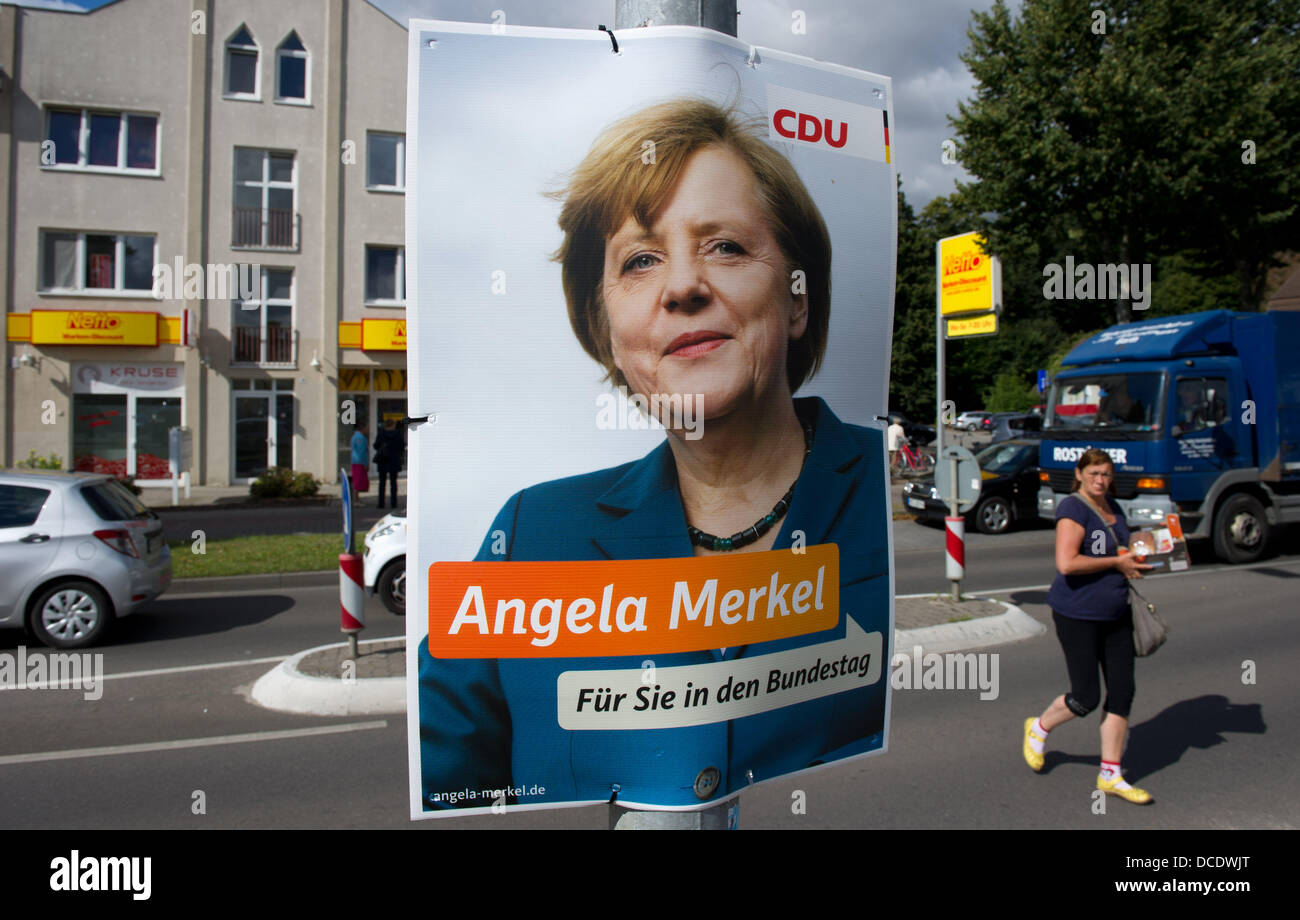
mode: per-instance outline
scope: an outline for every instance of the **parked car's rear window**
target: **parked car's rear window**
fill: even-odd
[[[46,501],[50,494],[49,490],[40,488],[9,485],[0,485],[0,528],[19,527],[30,526],[36,522]]]
[[[94,483],[81,488],[81,494],[88,504],[102,520],[109,521],[129,520],[152,516],[150,512],[129,489],[115,481],[108,480]]]

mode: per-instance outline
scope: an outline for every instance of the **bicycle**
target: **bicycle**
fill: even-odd
[[[908,437],[896,452],[891,461],[891,471],[897,474],[905,474],[909,473],[920,474],[932,472],[935,466],[935,460],[933,456],[923,452],[918,448],[914,439]]]

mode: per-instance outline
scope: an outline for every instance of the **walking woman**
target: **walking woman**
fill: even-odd
[[[1120,761],[1127,733],[1130,708],[1135,693],[1133,626],[1126,578],[1142,578],[1142,571],[1152,569],[1128,552],[1129,530],[1120,505],[1113,499],[1114,465],[1108,453],[1093,447],[1084,452],[1076,464],[1074,491],[1059,503],[1056,516],[1056,565],[1058,572],[1048,595],[1057,635],[1064,652],[1071,690],[1055,699],[1039,717],[1025,720],[1023,753],[1028,765],[1037,772],[1044,766],[1044,750],[1049,732],[1075,717],[1087,716],[1100,703],[1099,665],[1107,690],[1101,727],[1101,768],[1096,788],[1138,805],[1152,802],[1150,793],[1126,783],[1121,774]]]

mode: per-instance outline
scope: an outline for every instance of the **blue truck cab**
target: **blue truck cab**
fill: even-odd
[[[1115,462],[1115,491],[1131,527],[1164,524],[1166,514],[1177,514],[1188,539],[1211,539],[1218,558],[1235,564],[1259,559],[1277,528],[1300,520],[1300,312],[1283,310],[1247,314],[1221,310],[1116,325],[1084,341],[1068,354],[1051,386],[1040,446],[1039,516],[1052,520],[1058,503],[1073,489],[1075,461],[1090,446],[1106,450]]]

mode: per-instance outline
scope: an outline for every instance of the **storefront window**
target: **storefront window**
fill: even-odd
[[[133,476],[139,481],[166,480],[170,477],[169,430],[183,424],[183,368],[180,364],[89,362],[75,365],[72,410],[73,437],[72,469],[103,473],[118,477]]]
[[[375,391],[396,392],[405,392],[407,388],[407,374],[405,369],[376,369],[375,374],[375,383],[374,387]]]
[[[399,424],[407,415],[406,385],[407,374],[404,368],[341,368],[339,379],[339,401],[337,446],[339,467],[344,470],[350,469],[351,440],[357,427],[361,428],[369,442],[372,465],[376,440],[386,421],[391,420]],[[406,469],[406,461],[403,457],[403,473]]]
[[[339,383],[339,390],[363,392],[370,391],[370,369],[344,368],[340,370]]]
[[[73,401],[73,470],[110,474],[119,477],[127,476],[127,395],[103,395],[75,394]]]

